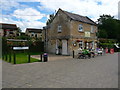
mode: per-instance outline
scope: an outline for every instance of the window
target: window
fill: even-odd
[[[12,30],[11,32],[10,30],[9,34],[13,34]]]
[[[83,30],[83,25],[81,23],[78,28],[78,31],[82,32]]]
[[[94,26],[91,26],[91,33],[94,33]]]
[[[83,41],[80,41],[79,44],[80,49],[82,47],[83,49]]]
[[[58,32],[62,32],[62,26],[60,24],[58,27]]]
[[[31,36],[34,37],[34,33],[31,33]]]

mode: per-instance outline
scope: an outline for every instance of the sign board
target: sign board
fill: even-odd
[[[106,47],[105,52],[108,53],[108,48],[107,49]]]
[[[85,37],[90,37],[90,32],[85,31],[87,32],[85,32]]]
[[[22,50],[29,49],[29,47],[13,47],[13,50]]]
[[[114,49],[110,49],[110,54],[114,54]]]

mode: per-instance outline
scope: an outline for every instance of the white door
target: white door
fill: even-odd
[[[62,40],[62,55],[68,55],[68,51],[67,48],[68,50],[67,45],[67,40]]]

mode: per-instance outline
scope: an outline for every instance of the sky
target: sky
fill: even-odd
[[[118,9],[118,18],[120,21],[120,2],[119,0]]]
[[[88,16],[91,19],[96,22],[100,15],[106,14],[116,17],[114,18],[118,18],[118,4],[119,0],[84,0],[0,0],[0,23],[6,23],[15,24],[19,27],[20,27],[23,32],[25,32],[26,28],[33,28],[42,29],[42,27],[46,25],[46,21],[49,19],[49,15],[55,13],[60,7],[63,10],[74,13],[84,16]]]

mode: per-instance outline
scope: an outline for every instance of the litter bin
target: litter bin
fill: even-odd
[[[44,60],[42,61],[47,62],[48,60],[48,54],[46,53],[45,52],[43,58],[44,56]]]

